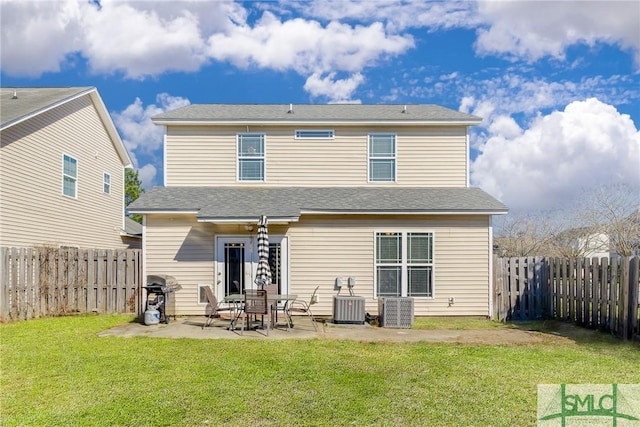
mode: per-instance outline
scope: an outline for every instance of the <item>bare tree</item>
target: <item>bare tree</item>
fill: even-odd
[[[623,256],[639,255],[640,247],[640,190],[629,185],[623,184],[612,186],[603,186],[589,193],[587,197],[583,198],[577,220],[586,227],[592,240],[587,243],[596,248],[598,243],[593,241],[600,241],[600,248]]]
[[[557,234],[557,226],[551,218],[550,214],[546,212],[531,212],[525,213],[511,212],[496,225],[496,238],[493,240],[496,246],[496,252],[499,256],[510,257],[518,257],[548,255],[553,236]]]
[[[551,212],[512,212],[496,221],[495,253],[500,256],[511,257],[536,256],[579,257],[592,256],[596,253],[612,253],[624,256],[640,255],[640,190],[630,185],[621,184],[612,186],[602,186],[595,189],[584,190],[574,201],[566,203],[573,209]]]

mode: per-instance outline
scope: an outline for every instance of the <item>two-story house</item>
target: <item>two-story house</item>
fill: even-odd
[[[124,169],[131,166],[131,160],[124,145],[96,88],[92,87],[60,87],[56,88],[1,88],[0,96],[0,246],[32,247],[37,246],[66,246],[90,248],[128,248],[128,239],[136,238],[127,229],[124,212]]]
[[[313,314],[331,316],[336,279],[355,279],[354,294],[366,297],[366,311],[377,313],[377,299],[382,296],[414,296],[416,315],[486,315],[490,313],[492,238],[492,215],[505,214],[508,208],[481,190],[469,187],[469,155],[468,126],[480,124],[480,118],[433,105],[192,105],[153,117],[154,123],[165,126],[164,157],[164,187],[153,188],[128,207],[130,212],[144,215],[143,243],[146,274],[170,274],[183,286],[175,296],[178,315],[205,314],[204,286],[212,287],[219,298],[254,284],[257,261],[256,224],[262,214],[268,217],[272,275],[281,293],[292,293],[307,300],[317,285],[319,298]]]

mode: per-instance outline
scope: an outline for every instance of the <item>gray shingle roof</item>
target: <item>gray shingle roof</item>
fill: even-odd
[[[155,187],[143,195],[128,207],[130,213],[146,213],[176,211],[196,212],[197,218],[215,220],[234,220],[238,219],[257,220],[262,215],[279,218],[297,218],[303,213],[369,213],[373,214],[388,213],[506,213],[507,207],[480,189],[476,188],[417,188],[413,187],[391,188],[356,187],[160,187]]]
[[[157,115],[153,117],[153,121],[159,124],[175,122],[204,122],[208,123],[223,122],[235,122],[239,123],[250,122],[315,122],[322,123],[329,122],[338,123],[361,122],[396,122],[400,123],[449,122],[464,124],[478,124],[482,120],[478,117],[435,105],[372,105],[350,104],[313,105],[265,104],[195,104]]]
[[[86,92],[93,90],[93,87],[68,87],[46,88],[6,88],[4,87],[0,89],[0,125],[3,129],[15,122],[20,121],[23,117],[35,114]],[[13,98],[15,94],[18,98]]]

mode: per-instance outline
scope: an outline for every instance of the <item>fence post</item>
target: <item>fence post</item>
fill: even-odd
[[[628,337],[633,340],[640,340],[640,313],[638,312],[640,304],[640,257],[636,256],[630,259],[629,264],[628,296],[629,300],[628,311],[628,317],[627,328],[629,329],[628,333]]]
[[[583,316],[584,310],[584,266],[583,259],[579,258],[576,261],[576,301],[575,305],[576,323],[580,325],[584,324]]]

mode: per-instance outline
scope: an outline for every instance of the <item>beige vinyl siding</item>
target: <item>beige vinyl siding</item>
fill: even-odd
[[[201,127],[171,126],[167,128],[166,145],[166,185],[185,186],[242,185],[256,185],[255,181],[245,183],[237,181],[236,135],[243,132],[266,133],[266,184],[274,186],[284,185],[317,186],[398,185],[403,186],[466,187],[466,127],[393,128],[385,127],[327,127],[335,130],[335,139],[294,139],[295,130],[305,129],[300,127]],[[368,183],[368,134],[374,132],[389,132],[397,134],[397,181],[393,183]]]
[[[435,216],[388,216],[375,219],[365,216],[348,217],[334,216],[302,216],[299,222],[270,228],[270,234],[287,235],[289,243],[289,282],[290,292],[298,295],[300,299],[308,300],[315,287],[319,286],[319,303],[312,308],[315,314],[331,317],[332,313],[332,299],[336,292],[334,286],[336,277],[342,277],[344,282],[343,294],[349,294],[345,283],[350,275],[356,278],[355,294],[366,297],[366,311],[377,314],[378,302],[375,296],[375,279],[374,248],[376,231],[429,231],[434,233],[434,298],[415,298],[415,312],[417,316],[465,315],[488,316],[489,268],[488,252],[489,242],[489,220],[487,216],[459,216],[455,217]],[[215,237],[247,235],[243,230],[243,224],[222,226],[197,222],[192,215],[148,215],[145,231],[146,274],[169,274],[174,276],[184,288],[175,295],[179,314],[191,315],[204,314],[206,305],[197,305],[197,284],[214,284]],[[448,303],[449,296],[456,302],[450,307]]]
[[[182,289],[175,293],[176,309],[179,315],[205,315],[206,304],[198,304],[198,285],[215,285],[214,277],[215,271],[215,237],[216,233],[237,235],[246,233],[241,226],[232,225],[220,227],[213,224],[196,222],[194,215],[146,215],[144,238],[146,275],[159,274],[167,274],[176,278]]]
[[[316,286],[320,285],[320,297],[318,305],[314,307],[314,313],[332,316],[332,298],[336,293],[333,288],[336,277],[342,277],[344,283],[342,293],[348,294],[345,281],[350,275],[356,278],[355,294],[366,297],[366,310],[371,313],[377,313],[378,303],[374,297],[375,287],[374,240],[376,231],[432,231],[434,235],[434,298],[415,298],[415,315],[488,315],[489,268],[488,251],[489,240],[488,217],[431,217],[411,218],[391,217],[373,220],[365,217],[347,220],[336,217],[316,217],[304,216],[299,223],[292,224],[289,230],[290,242],[290,282],[294,292],[307,299]],[[453,297],[455,302],[450,308],[448,304],[448,297]]]
[[[124,174],[122,162],[88,94],[1,131],[0,171],[0,244],[9,246],[60,245],[107,248],[124,248],[120,233],[123,223]],[[77,199],[63,196],[62,183],[63,153],[73,157],[78,161]],[[106,195],[103,191],[103,176],[105,172],[111,174],[111,193]]]

